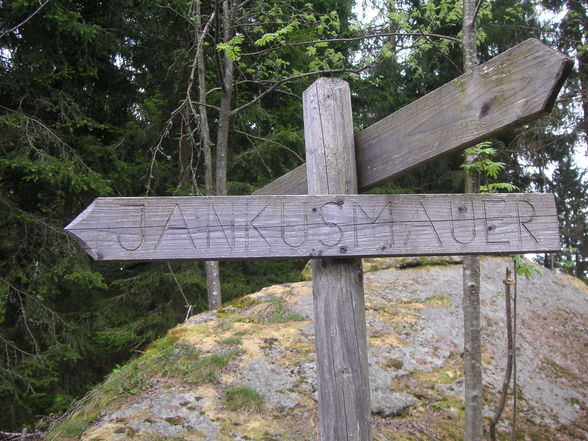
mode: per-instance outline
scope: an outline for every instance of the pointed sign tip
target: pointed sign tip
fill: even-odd
[[[557,80],[553,85],[553,87],[545,103],[543,110],[546,113],[550,113],[554,106],[558,96],[566,80],[572,71],[574,65],[574,61],[570,58],[566,56],[562,57],[562,58]]]
[[[84,221],[85,218],[89,216],[99,198],[96,198],[85,210],[76,217],[66,226],[64,228],[69,237],[75,240],[79,245],[94,261],[101,260],[100,253],[95,252],[90,245],[88,245],[76,232],[81,228],[75,228]]]
[[[73,239],[92,259],[92,260],[97,261],[102,260],[99,253],[94,250],[80,237],[76,234],[75,229],[70,229],[71,224],[64,228],[66,231],[69,237]]]

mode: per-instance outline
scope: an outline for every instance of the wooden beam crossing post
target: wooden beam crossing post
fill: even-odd
[[[317,358],[320,437],[321,441],[371,441],[371,415],[367,353],[367,342],[362,267],[361,260],[357,258],[313,259],[313,288]],[[349,86],[345,81],[333,78],[320,78],[303,93],[303,100],[308,188],[309,194],[357,194],[357,180],[350,94]],[[345,255],[345,248],[342,244],[339,248],[341,255]]]
[[[355,138],[358,184],[360,192],[382,184],[439,157],[467,148],[506,130],[536,119],[551,111],[562,85],[572,69],[573,63],[569,57],[532,38],[523,42],[422,97],[356,134]],[[306,194],[306,166],[302,165],[258,190],[253,194]]]

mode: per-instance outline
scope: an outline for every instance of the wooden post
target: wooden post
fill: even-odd
[[[361,260],[357,258],[319,259],[313,261],[313,284],[317,357],[320,433],[320,441],[367,441],[371,439],[371,419],[363,281]],[[345,81],[333,78],[320,78],[305,91],[303,97],[308,189],[308,194],[356,194],[358,189],[354,145],[353,127],[349,86]],[[339,249],[342,257],[346,252],[346,247],[332,241],[328,245]]]

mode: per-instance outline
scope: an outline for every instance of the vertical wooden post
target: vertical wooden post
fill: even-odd
[[[356,258],[322,259],[313,261],[313,282],[317,360],[320,431],[320,441],[367,441],[371,439],[371,414],[369,388],[363,278],[361,260]],[[349,86],[345,81],[333,78],[320,78],[304,92],[303,97],[308,189],[308,194],[357,194],[357,175],[355,159],[353,127]],[[340,251],[344,256],[345,248],[341,246]]]

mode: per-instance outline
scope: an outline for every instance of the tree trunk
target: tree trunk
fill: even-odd
[[[197,37],[197,63],[199,94],[200,142],[203,151],[205,174],[204,178],[205,182],[205,191],[206,195],[214,195],[213,166],[210,138],[210,132],[206,102],[206,75],[205,62],[203,50],[203,43],[204,33],[202,29],[201,6],[200,1],[196,0],[195,8]],[[205,268],[207,284],[208,310],[214,310],[221,306],[222,300],[219,265],[219,261],[205,261]]]
[[[463,303],[464,325],[464,360],[465,394],[465,420],[464,437],[466,441],[481,441],[483,432],[483,414],[481,356],[480,307],[480,261],[478,256],[465,256],[463,266]],[[463,36],[464,56],[464,68],[466,72],[478,64],[476,40],[476,0],[464,0]],[[479,183],[476,177],[465,171],[465,193],[479,192]],[[469,154],[466,158],[466,164],[471,164],[475,159]]]
[[[219,124],[217,134],[216,157],[216,195],[227,195],[227,155],[229,134],[231,117],[231,106],[233,87],[233,75],[234,63],[232,59],[225,53],[223,57],[222,79],[221,80],[222,88],[219,115]],[[223,0],[222,8],[223,8],[222,24],[223,28],[223,42],[228,43],[234,34],[233,30],[235,7],[232,0]]]

